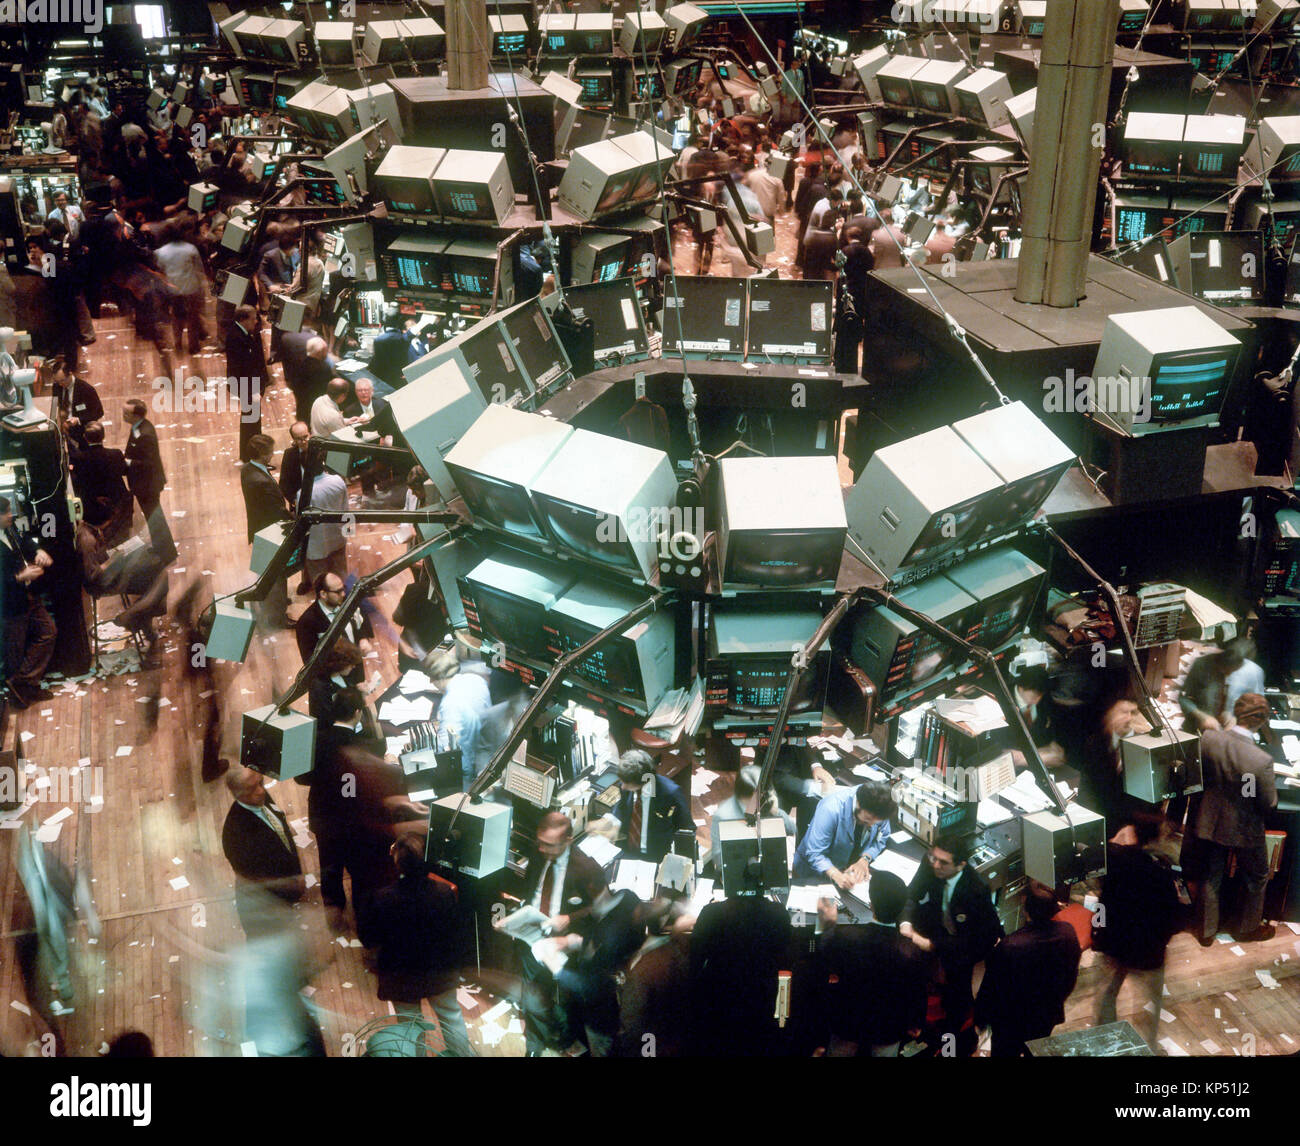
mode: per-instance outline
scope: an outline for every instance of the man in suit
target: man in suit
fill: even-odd
[[[897,1057],[907,1033],[921,1029],[925,1020],[928,967],[924,955],[898,932],[898,923],[907,901],[907,886],[892,872],[877,872],[871,876],[869,887],[872,921],[864,925],[838,925],[838,910],[834,900],[821,898],[817,911],[824,929],[818,941],[818,953],[827,984],[826,1013],[830,1037],[827,1049],[828,1057],[848,1057],[867,1052],[873,1057]]]
[[[622,845],[624,855],[658,864],[671,849],[674,832],[683,829],[694,830],[688,797],[676,783],[666,777],[655,774],[654,764],[649,754],[639,749],[632,749],[622,754],[615,768],[622,794],[611,812],[611,819],[618,822],[614,838]]]
[[[310,485],[304,482],[304,469],[307,459],[307,449],[311,435],[310,427],[305,421],[295,421],[290,428],[291,442],[282,455],[280,465],[279,487],[293,514],[297,514],[309,503]],[[304,566],[296,591],[297,595],[309,595],[312,591],[311,583]]]
[[[9,499],[0,496],[0,616],[6,686],[11,704],[22,710],[43,696],[41,680],[53,654],[57,631],[53,620],[32,588],[52,565],[52,558],[29,537],[20,537],[14,527],[14,517]]]
[[[83,431],[85,425],[92,421],[101,421],[104,413],[102,402],[94,386],[71,373],[62,355],[54,355],[42,364],[45,375],[51,386],[52,407],[56,414],[56,419],[67,435],[75,442],[84,443]]]
[[[590,930],[592,907],[607,885],[603,872],[594,860],[572,846],[573,822],[560,811],[546,812],[538,821],[533,855],[529,860],[522,896],[523,902],[546,915],[551,933],[576,946]],[[522,993],[527,1054],[537,1056],[545,1049],[566,1046],[570,1031],[568,1018],[559,1007],[556,982],[550,972],[537,961],[526,946],[521,945]]]
[[[399,327],[400,314],[395,306],[385,311],[383,318],[384,331],[374,339],[371,359],[369,365],[371,372],[388,386],[396,390],[405,384],[403,368],[412,361],[410,335]]]
[[[342,408],[343,415],[353,422],[360,438],[362,431],[379,433],[380,446],[391,446],[396,428],[392,413],[386,400],[375,395],[373,381],[363,376],[353,381],[351,398]],[[386,461],[359,457],[354,460],[354,474],[360,481],[363,497],[371,500],[366,504],[375,505],[377,484],[390,482],[394,473]],[[399,485],[389,496],[396,496],[399,504],[404,503],[405,489]]]
[[[839,888],[847,890],[868,877],[869,863],[885,848],[890,832],[889,817],[894,807],[889,785],[882,781],[867,781],[855,788],[837,788],[822,798],[796,853],[794,875],[801,878],[829,879]]]
[[[389,851],[398,875],[397,883],[377,890],[367,910],[365,928],[378,951],[375,961],[379,1000],[393,1003],[398,1016],[421,1018],[423,998],[430,998],[448,1052],[456,1057],[474,1057],[458,997],[458,938],[460,923],[455,885],[429,873],[424,860],[424,841],[418,836],[406,833],[393,842]]]
[[[931,846],[926,860],[912,882],[900,932],[921,950],[932,954],[941,967],[944,980],[941,997],[944,1013],[943,1034],[957,1034],[967,1025],[973,1007],[972,976],[976,965],[986,959],[1004,933],[987,885],[968,865],[971,844],[969,838],[940,838]],[[971,1037],[969,1051],[975,1048]]]
[[[235,801],[228,812],[222,831],[222,849],[236,876],[236,908],[246,935],[251,938],[275,929],[279,914],[274,907],[299,902],[304,890],[300,859],[284,812],[275,805],[265,788],[261,774],[239,766],[227,774],[227,785]]]
[[[256,309],[248,304],[236,308],[234,319],[226,333],[226,363],[227,385],[231,393],[239,402],[240,414],[240,461],[248,461],[248,441],[261,431],[261,392],[268,379],[266,360],[261,338],[261,319]]]
[[[321,574],[314,583],[315,601],[299,617],[295,626],[296,642],[304,663],[310,657],[347,596],[343,581],[337,574],[328,571]],[[365,657],[372,651],[374,636],[370,621],[359,608],[346,624],[340,636],[356,645]]]
[[[127,467],[128,485],[147,521],[159,507],[161,493],[166,483],[156,429],[146,416],[146,405],[141,399],[131,398],[124,403],[123,418],[129,429],[124,455]]]
[[[122,451],[104,446],[104,431],[101,422],[91,421],[83,427],[83,448],[72,443],[70,458],[74,490],[83,503],[83,519],[98,530],[106,546],[118,545],[129,534],[132,520],[132,496],[127,484],[128,468]]]
[[[319,336],[315,330],[305,326],[299,331],[283,333],[280,340],[279,357],[285,385],[295,397],[296,416],[302,416],[309,407],[309,403],[304,405],[301,392],[302,386],[302,376],[307,359],[307,348],[311,341]]]
[[[289,514],[283,493],[269,469],[274,451],[274,442],[269,436],[260,434],[250,439],[250,461],[241,469],[241,487],[246,511],[248,539],[251,546],[255,534],[274,523],[288,519]],[[288,602],[285,582],[281,576],[275,583],[265,599],[258,603],[259,620],[264,630],[273,631],[289,627],[286,611]]]
[[[1024,902],[1027,921],[1022,928],[1001,941],[987,958],[984,977],[975,1004],[975,1019],[978,1026],[991,1028],[992,1057],[1024,1057],[1028,1040],[1048,1037],[1055,1026],[1065,1020],[1064,1004],[1076,985],[1081,949],[1078,937],[1070,923],[1056,918],[1060,906],[1051,890],[1041,885],[1031,885]]]
[[[1262,921],[1268,877],[1264,824],[1269,811],[1278,805],[1272,757],[1255,743],[1255,736],[1268,723],[1268,703],[1262,695],[1247,692],[1236,700],[1233,711],[1234,723],[1226,730],[1207,729],[1201,733],[1201,755],[1204,773],[1204,790],[1190,819],[1188,835],[1194,838],[1202,872],[1197,899],[1198,938],[1202,946],[1210,946],[1219,929],[1222,887],[1230,856],[1234,858],[1244,889],[1237,928],[1232,935],[1239,943],[1272,939],[1276,929]]]

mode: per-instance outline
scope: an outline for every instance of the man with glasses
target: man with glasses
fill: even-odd
[[[912,882],[900,932],[922,951],[932,954],[942,974],[941,1000],[944,1012],[942,1031],[945,1037],[945,1053],[951,1042],[945,1036],[966,1030],[967,1054],[974,1050],[974,1028],[970,1021],[973,1004],[972,977],[975,966],[986,958],[1005,934],[986,883],[968,866],[971,842],[966,837],[938,838],[931,847],[926,860]]]
[[[297,644],[304,663],[310,658],[321,637],[329,627],[346,597],[344,582],[337,574],[328,571],[319,575],[314,584],[316,599],[301,615],[295,625]],[[358,646],[364,658],[373,650],[374,633],[369,620],[361,610],[357,610],[343,628],[339,636]]]

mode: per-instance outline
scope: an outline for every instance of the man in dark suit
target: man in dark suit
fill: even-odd
[[[1235,857],[1237,872],[1244,886],[1239,918],[1233,936],[1239,943],[1272,939],[1276,929],[1262,921],[1268,877],[1265,823],[1268,812],[1278,804],[1272,758],[1255,741],[1255,736],[1268,722],[1268,701],[1258,693],[1245,693],[1236,700],[1233,711],[1234,723],[1226,730],[1205,729],[1200,735],[1205,788],[1189,818],[1188,835],[1194,839],[1202,877],[1197,898],[1198,937],[1202,946],[1209,946],[1219,930],[1222,886],[1230,857]]]
[[[403,368],[412,361],[409,333],[400,329],[400,314],[395,306],[385,312],[383,320],[384,331],[374,339],[371,359],[369,365],[371,372],[388,386],[396,390],[405,384]]]
[[[128,472],[128,485],[140,507],[147,521],[159,507],[160,495],[167,481],[161,459],[156,429],[146,416],[146,408],[143,400],[132,398],[124,403],[123,418],[130,429],[124,454]]]
[[[362,376],[353,381],[352,396],[342,407],[343,416],[350,419],[357,419],[355,426],[359,438],[364,430],[380,434],[379,445],[392,446],[396,425],[387,401],[375,395],[373,382],[367,377]],[[364,497],[375,498],[377,484],[388,484],[394,475],[388,462],[370,458],[358,457],[353,461],[354,475],[359,479]],[[390,492],[404,503],[405,488],[400,486]]]
[[[310,342],[319,336],[316,331],[309,327],[305,327],[299,331],[282,333],[279,345],[279,359],[283,374],[284,383],[294,396],[297,415],[303,415],[309,408],[309,403],[304,405],[301,395],[301,385],[302,375],[307,359],[307,348]]]
[[[101,421],[104,413],[102,402],[94,386],[83,379],[76,377],[67,367],[62,355],[55,355],[43,362],[43,369],[52,389],[52,404],[59,424],[72,441],[82,443],[84,426],[92,421]]]
[[[986,959],[1004,933],[986,883],[967,865],[971,845],[968,838],[941,838],[932,845],[926,860],[912,882],[900,932],[923,951],[933,953],[945,977],[940,999],[944,1010],[943,1034],[957,1034],[967,1026],[973,1004],[972,977],[976,965]],[[970,1053],[974,1050],[973,1029],[967,1038]]]
[[[611,814],[618,823],[616,838],[621,843],[625,855],[659,863],[670,850],[674,833],[680,829],[694,829],[688,798],[678,785],[668,778],[656,775],[651,757],[642,750],[634,749],[622,754],[615,768],[622,793]]]
[[[1064,1004],[1076,984],[1081,951],[1078,936],[1070,923],[1055,918],[1060,906],[1050,889],[1036,884],[1025,895],[1026,924],[1020,929],[1000,942],[986,960],[985,973],[975,1005],[975,1019],[978,1026],[991,1028],[992,1057],[1024,1057],[1026,1041],[1047,1037],[1058,1023],[1064,1022]]]
[[[304,664],[313,653],[321,637],[329,627],[335,614],[341,606],[346,595],[343,581],[338,575],[328,571],[320,575],[314,587],[316,600],[299,617],[295,627],[298,648]],[[373,628],[362,610],[358,609],[349,620],[340,636],[358,646],[364,656],[372,650],[374,637]]]
[[[423,998],[430,998],[448,1052],[457,1058],[474,1056],[457,994],[458,980],[457,940],[460,927],[456,885],[429,873],[424,860],[424,842],[419,836],[407,834],[394,841],[389,851],[399,876],[396,884],[377,890],[366,912],[365,928],[378,952],[375,961],[379,1000],[391,1002],[399,1016],[420,1018]]]
[[[592,929],[592,907],[606,887],[605,875],[593,859],[572,846],[573,822],[563,813],[552,811],[542,815],[537,825],[534,855],[530,857],[521,900],[547,917],[551,933],[575,944]],[[556,983],[551,973],[534,958],[527,946],[521,946],[522,998],[527,1052],[534,1057],[547,1047],[558,1048],[567,1045],[571,1023],[558,1004]]]
[[[921,1029],[925,1019],[928,966],[924,955],[898,932],[898,923],[907,901],[907,885],[891,872],[874,872],[868,885],[873,921],[864,925],[839,925],[835,900],[821,899],[817,910],[824,929],[818,941],[818,953],[828,987],[825,1008],[830,1036],[827,1053],[831,1057],[845,1057],[868,1053],[873,1057],[897,1057],[907,1033]]]
[[[222,832],[222,849],[236,876],[236,906],[242,926],[250,938],[276,929],[279,914],[274,907],[298,902],[304,891],[300,860],[284,812],[276,806],[264,788],[262,775],[247,768],[235,768],[228,773],[227,784],[235,800],[226,817]]]
[[[7,691],[11,702],[17,708],[22,709],[46,694],[41,690],[41,680],[53,653],[57,634],[55,624],[40,599],[32,590],[52,564],[50,556],[36,545],[32,537],[21,537],[14,528],[14,517],[9,499],[0,496],[0,629]]]
[[[274,442],[269,436],[258,434],[249,441],[250,461],[241,469],[241,485],[246,511],[249,544],[253,542],[256,533],[275,523],[289,519],[289,512],[283,493],[269,469],[274,450]],[[258,603],[259,619],[264,629],[272,631],[290,627],[286,614],[288,601],[284,578],[277,580],[264,600]]]
[[[71,443],[70,458],[74,490],[83,503],[83,519],[98,530],[106,546],[118,545],[129,534],[132,520],[132,497],[127,485],[128,468],[122,451],[104,446],[104,431],[101,422],[93,421],[83,427],[84,447]]]
[[[226,335],[226,363],[227,385],[232,395],[238,400],[240,409],[240,461],[248,461],[248,441],[261,431],[261,392],[268,380],[267,366],[261,338],[261,319],[255,307],[244,305],[236,308],[234,319]]]
[[[304,421],[295,421],[290,428],[291,443],[281,457],[279,485],[285,499],[294,512],[299,512],[308,505],[310,489],[304,495],[304,468],[307,456],[307,448],[311,435],[310,426]]]

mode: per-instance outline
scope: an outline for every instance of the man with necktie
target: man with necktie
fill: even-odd
[[[796,853],[794,871],[795,878],[829,880],[842,890],[848,890],[868,877],[869,863],[884,850],[891,831],[889,818],[893,808],[891,789],[884,781],[867,781],[855,788],[836,788],[822,798]]]
[[[670,850],[676,830],[694,830],[688,798],[673,780],[655,774],[653,761],[648,753],[637,748],[622,754],[615,768],[622,794],[612,814],[619,824],[618,838],[622,842],[624,855],[659,863]]]
[[[236,907],[244,932],[251,938],[276,928],[277,905],[297,903],[304,891],[301,864],[284,812],[276,806],[264,787],[262,775],[248,768],[236,767],[227,774],[227,785],[235,801],[228,812],[222,831],[222,849],[236,876]]]
[[[14,516],[9,499],[0,496],[0,624],[3,628],[4,676],[10,702],[17,708],[24,709],[43,695],[41,680],[53,654],[57,633],[55,624],[39,597],[31,588],[53,564],[50,556],[29,537],[21,537],[14,528]]]
[[[942,1033],[955,1035],[969,1026],[970,1051],[974,1051],[974,1028],[969,1023],[973,1006],[972,979],[974,968],[988,956],[1005,933],[986,884],[968,865],[971,843],[968,837],[939,837],[930,848],[926,861],[913,879],[900,933],[937,960],[942,976],[941,1002],[944,1010]]]

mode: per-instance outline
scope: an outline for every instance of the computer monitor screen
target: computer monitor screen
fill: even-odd
[[[524,486],[458,467],[455,476],[457,487],[474,517],[512,534],[540,539],[543,535],[534,517],[528,491]]]
[[[771,717],[776,715],[782,702],[792,669],[791,656],[778,654],[768,657],[736,657],[727,664],[728,688],[726,714],[735,717]],[[830,663],[829,651],[823,649],[811,659],[808,668],[800,678],[788,710],[791,715],[821,710],[824,703]]]
[[[1191,282],[1188,287],[1192,293],[1208,301],[1219,303],[1234,301],[1245,302],[1262,302],[1264,295],[1264,277],[1261,272],[1265,265],[1263,234],[1259,231],[1226,231],[1222,232],[1201,232],[1190,237],[1190,258]]]
[[[829,360],[831,352],[831,334],[833,307],[833,286],[832,282],[768,278],[750,278],[749,283],[748,304],[749,356],[787,355]]]
[[[607,104],[613,101],[613,78],[610,72],[580,72],[575,74],[574,80],[579,83],[582,88],[581,103],[586,104]]]
[[[462,595],[471,631],[496,641],[508,650],[533,660],[548,662],[552,660],[544,627],[548,602],[528,599],[524,596],[484,582],[470,575],[462,580]]]
[[[566,715],[557,715],[554,719],[534,729],[529,738],[529,753],[542,761],[555,766],[558,772],[561,785],[569,785],[577,779],[578,762],[575,758],[576,722]]]
[[[252,109],[271,109],[273,102],[272,92],[274,84],[271,76],[251,75],[246,74],[241,81],[240,89],[243,97],[245,107]]]
[[[447,269],[454,293],[481,298],[490,297],[493,292],[494,264],[487,259],[469,256],[454,255],[449,258]]]
[[[699,81],[704,61],[700,59],[693,59],[682,64],[674,65],[673,96],[680,96],[695,86]]]
[[[505,330],[526,375],[535,390],[549,386],[568,373],[570,368],[566,352],[537,301],[533,300],[513,309],[502,316],[501,325]]]
[[[1159,361],[1150,385],[1151,422],[1158,425],[1180,422],[1216,413],[1220,408],[1235,356],[1232,352],[1214,351],[1203,353],[1174,356]]]
[[[433,190],[428,178],[380,176],[375,177],[376,191],[382,196],[390,211],[401,214],[416,215],[427,215],[436,214]]]
[[[534,492],[534,502],[552,536],[565,547],[589,559],[630,574],[639,574],[639,567],[636,552],[621,529],[610,529],[610,514],[548,495]]]
[[[640,698],[644,692],[641,672],[634,641],[625,635],[613,639],[575,664],[572,670],[573,674],[603,692]],[[559,617],[552,613],[549,622],[551,630],[550,652],[556,656],[568,653],[590,640],[599,630],[574,619]]]
[[[487,188],[481,184],[452,182],[440,179],[438,186],[438,197],[443,214],[449,219],[455,218],[496,221],[496,212]]]
[[[1152,204],[1132,203],[1117,199],[1115,205],[1114,241],[1118,244],[1135,242],[1163,232],[1172,225],[1173,219],[1169,207]]]
[[[877,76],[883,100],[887,103],[903,106],[910,106],[913,102],[912,88],[908,80]]]
[[[843,531],[786,529],[737,533],[728,543],[726,580],[728,584],[738,583],[776,587],[813,585],[834,580],[838,573],[844,549]]]

